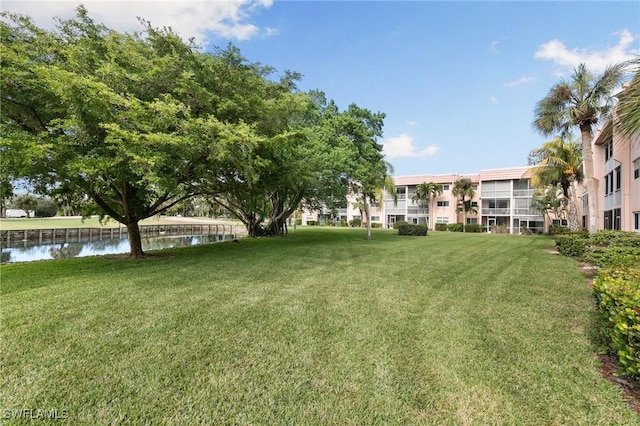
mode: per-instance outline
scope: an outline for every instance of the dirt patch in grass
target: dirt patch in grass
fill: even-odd
[[[640,384],[638,381],[631,378],[617,375],[617,371],[621,368],[615,356],[606,354],[598,354],[600,360],[602,364],[600,372],[605,378],[619,386],[623,393],[628,406],[640,416]]]

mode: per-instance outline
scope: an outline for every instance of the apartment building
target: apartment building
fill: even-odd
[[[640,232],[640,134],[633,137],[625,137],[619,134],[609,120],[595,132],[592,144],[594,168],[598,198],[598,228]],[[583,198],[583,226],[588,226],[588,198],[585,191]]]
[[[541,212],[537,211],[530,206],[534,190],[525,174],[530,167],[518,167],[501,169],[483,170],[478,174],[414,175],[394,178],[398,195],[398,204],[394,204],[390,196],[386,196],[384,208],[385,225],[391,227],[395,221],[404,220],[410,223],[463,223],[463,213],[457,211],[458,199],[452,192],[455,182],[460,179],[467,178],[471,180],[475,194],[471,204],[478,212],[466,214],[466,222],[470,224],[475,223],[481,224],[484,232],[498,231],[519,234],[526,228],[536,233],[545,232],[545,222]],[[429,206],[423,206],[412,201],[417,185],[425,182],[434,182],[442,185],[443,193],[434,198],[434,212],[429,212]]]

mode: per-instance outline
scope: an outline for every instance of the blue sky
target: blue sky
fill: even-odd
[[[546,1],[542,2],[330,1],[274,1],[268,0],[137,2],[84,1],[92,16],[111,27],[125,31],[137,29],[135,16],[145,17],[154,25],[170,25],[184,37],[196,37],[205,49],[234,42],[248,60],[272,66],[281,72],[288,69],[300,72],[304,76],[298,86],[302,90],[320,89],[343,109],[351,103],[386,114],[383,142],[388,161],[394,165],[396,175],[432,173],[473,173],[483,169],[521,166],[526,164],[528,152],[548,140],[532,130],[533,112],[536,102],[543,98],[553,84],[568,76],[573,68],[582,61],[597,72],[612,63],[640,54],[640,2],[564,2]],[[39,25],[50,26],[52,16],[68,16],[78,2],[74,1],[3,1],[2,9],[22,12],[34,17]]]

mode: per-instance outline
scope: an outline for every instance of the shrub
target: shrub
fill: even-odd
[[[296,220],[295,218],[295,224],[298,225],[302,225],[302,220],[301,218],[297,218]]]
[[[380,228],[382,227],[382,223],[376,222],[372,222],[371,225],[372,228]]]
[[[465,227],[466,232],[478,233],[482,232],[482,228],[480,224],[474,223],[472,224],[467,224]]]
[[[362,223],[362,220],[359,218],[355,218],[349,221],[349,226],[354,227],[360,227]]]
[[[567,226],[552,224],[549,227],[549,231],[547,232],[551,235],[556,235],[567,234],[571,233],[571,230]]]
[[[600,230],[590,236],[590,243],[595,246],[617,246],[640,247],[640,235],[638,235],[633,232],[628,232],[609,230]]]
[[[447,225],[447,230],[453,232],[462,232],[463,230],[463,224],[459,223],[453,223]]]
[[[566,235],[557,235],[555,238],[555,242],[557,251],[561,254],[567,256],[581,257],[585,252],[587,248],[589,239],[579,234],[568,234]]]
[[[398,235],[427,236],[427,226],[425,225],[404,224],[398,227]]]
[[[308,226],[313,226],[317,225],[317,222],[314,220],[308,220],[307,223]]]
[[[340,222],[340,226],[343,227],[347,227],[349,225],[347,221],[345,220],[341,220]]]
[[[447,224],[441,223],[436,223],[435,226],[435,230],[438,231],[447,231]]]
[[[509,232],[508,228],[506,224],[501,224],[497,225],[492,225],[490,231],[495,234],[506,234]]]
[[[603,247],[593,246],[585,253],[585,260],[590,263],[601,268],[629,267],[636,265],[640,265],[640,247],[616,246],[607,246]]]
[[[408,225],[408,222],[404,221],[398,221],[394,223],[393,228],[395,229],[399,229],[399,227],[404,225]]]
[[[610,351],[618,355],[622,374],[637,375],[640,371],[640,274],[636,274],[635,278],[628,275],[624,278],[625,272],[620,273],[622,277],[617,277],[613,274],[599,272],[595,278],[593,291],[596,301],[596,307],[601,321],[600,336]]]

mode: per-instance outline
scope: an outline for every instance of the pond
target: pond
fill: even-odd
[[[26,243],[12,247],[3,247],[1,253],[1,263],[27,262],[40,260],[61,259],[90,256],[128,253],[130,249],[128,238],[121,239],[106,239],[94,241],[41,244],[35,245]],[[142,238],[143,250],[158,250],[177,247],[185,247],[227,241],[233,239],[232,235],[212,234],[211,235],[175,236],[162,236]]]

